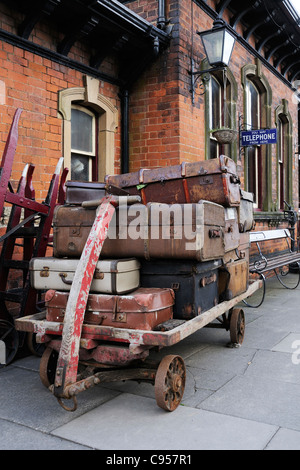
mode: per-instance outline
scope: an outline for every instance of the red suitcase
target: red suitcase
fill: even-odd
[[[87,304],[84,320],[84,323],[122,328],[146,330],[151,330],[156,326],[164,322],[173,318],[174,292],[172,289],[164,288],[139,288],[130,294],[126,295],[96,294],[89,294]],[[63,322],[65,311],[69,296],[69,292],[64,292],[52,290],[48,290],[45,295],[46,311],[46,321]]]
[[[190,163],[184,163],[169,167],[163,167],[155,169],[142,169],[137,172],[118,175],[106,175],[105,182],[119,187],[134,195],[140,195],[143,204],[150,202],[157,202],[171,204],[196,203],[202,199],[226,206],[239,206],[240,202],[240,189],[235,162],[228,157],[222,155],[218,158]]]

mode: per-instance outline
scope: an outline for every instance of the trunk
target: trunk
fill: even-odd
[[[225,227],[225,210],[223,206],[206,201],[201,201],[197,204],[169,205],[165,204],[151,203],[146,205],[136,204],[129,207],[121,205],[116,211],[115,224],[112,222],[101,253],[101,257],[115,257],[160,258],[193,259],[200,261],[212,260],[223,256],[225,251],[224,233]],[[56,208],[53,220],[53,241],[55,257],[80,257],[92,223],[94,219],[95,211],[77,207],[60,206]]]
[[[147,287],[153,286],[156,287],[173,288],[175,295],[175,303],[173,313],[174,319],[183,319],[187,320],[199,315],[218,304],[218,269],[221,264],[221,260],[212,261],[201,263],[184,261],[166,260],[156,260],[155,262],[151,261],[141,261],[141,285]]]
[[[222,155],[218,158],[192,163],[183,163],[179,165],[154,169],[142,169],[137,172],[111,176],[108,175],[104,178],[106,183],[115,185],[126,190],[131,194],[140,195],[143,203],[156,202],[171,204],[196,203],[202,199],[226,206],[238,206],[240,202],[240,182],[236,172],[236,165],[234,161],[228,157]]]

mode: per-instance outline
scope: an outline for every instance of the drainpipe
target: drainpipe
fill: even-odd
[[[123,90],[121,97],[121,173],[129,173],[129,94],[128,90]]]
[[[158,12],[157,27],[162,30],[164,30],[166,26],[166,9],[165,0],[158,0]]]

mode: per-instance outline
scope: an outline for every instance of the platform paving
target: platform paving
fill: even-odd
[[[300,450],[300,286],[295,290],[284,289],[275,278],[267,281],[266,300],[260,308],[252,309],[241,305],[246,314],[246,329],[244,342],[241,347],[230,347],[229,333],[221,329],[203,328],[176,345],[151,354],[155,360],[167,354],[180,354],[184,359],[187,370],[186,389],[180,406],[173,412],[166,412],[156,405],[153,386],[149,383],[123,382],[107,383],[93,388],[78,395],[78,409],[71,413],[61,408],[54,397],[41,383],[39,376],[39,358],[33,356],[23,357],[0,369],[0,450],[97,450],[109,452],[136,451],[163,451],[222,450]],[[288,274],[288,282],[293,283],[298,275]]]

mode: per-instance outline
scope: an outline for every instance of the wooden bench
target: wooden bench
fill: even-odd
[[[292,251],[291,248],[293,240],[288,229],[275,229],[264,231],[250,232],[250,244],[256,243],[258,252],[257,256],[251,256],[249,266],[249,273],[259,274],[263,282],[263,296],[261,301],[257,306],[250,305],[246,302],[243,302],[250,307],[257,308],[262,304],[265,294],[265,273],[274,271],[279,282],[287,289],[293,289],[297,288],[300,282],[300,252]],[[282,276],[288,273],[288,271],[284,272],[282,267],[287,267],[292,264],[296,265],[298,273],[298,277],[296,285],[292,286],[292,287],[285,284],[282,280]],[[286,248],[271,254],[266,253],[262,247],[267,242],[268,244],[277,240],[284,240],[284,245],[286,242]],[[279,269],[280,270],[281,278],[279,275]]]

